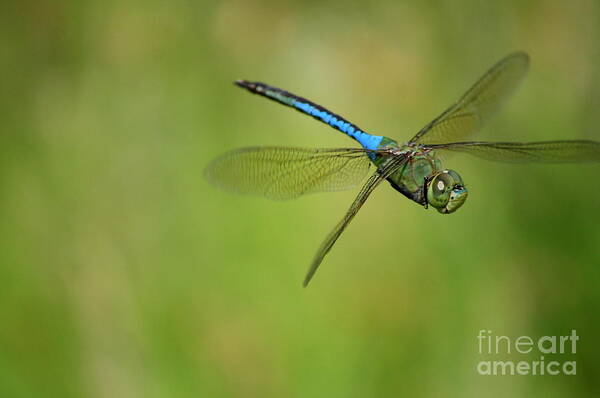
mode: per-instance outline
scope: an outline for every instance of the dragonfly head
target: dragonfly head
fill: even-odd
[[[462,206],[468,196],[468,192],[461,178],[458,173],[452,170],[443,170],[430,176],[427,180],[426,184],[427,196],[427,200],[429,204],[437,209],[439,213],[447,214],[452,213]]]

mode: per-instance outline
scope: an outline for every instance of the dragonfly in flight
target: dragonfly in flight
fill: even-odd
[[[242,148],[226,153],[212,161],[205,170],[205,175],[210,182],[226,190],[246,194],[252,194],[278,200],[292,199],[308,193],[349,189],[361,183],[373,165],[375,169],[342,219],[329,234],[318,250],[302,283],[306,287],[326,255],[369,196],[380,183],[387,180],[392,187],[411,200],[425,207],[432,206],[440,213],[451,214],[463,205],[468,195],[466,186],[457,171],[442,168],[440,155],[453,152],[465,153],[489,160],[515,162],[600,162],[600,142],[588,140],[570,140],[527,142],[490,142],[469,140],[498,109],[524,78],[529,66],[529,56],[523,52],[515,52],[502,59],[484,74],[462,97],[424,127],[407,142],[401,143],[384,136],[372,135],[344,118],[315,103],[286,91],[263,83],[239,80],[234,83],[242,88],[295,109],[331,126],[356,140],[363,148],[299,148],[279,146]]]

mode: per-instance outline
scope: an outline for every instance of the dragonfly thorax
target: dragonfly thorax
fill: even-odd
[[[398,148],[394,148],[394,155],[408,157],[406,164],[390,175],[387,179],[395,189],[412,200],[426,207],[430,205],[435,208],[441,213],[448,214],[457,210],[466,200],[468,193],[460,176],[455,171],[443,169],[440,161],[432,150],[424,150],[419,145],[404,145]]]

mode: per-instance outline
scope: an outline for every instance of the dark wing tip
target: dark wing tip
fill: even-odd
[[[319,264],[315,265],[314,262],[309,269],[306,275],[302,284],[303,287],[306,288],[308,286],[314,275],[315,274]]]
[[[518,56],[523,58],[529,60],[530,56],[529,55],[526,51],[520,50],[514,52],[510,55],[514,56]]]
[[[512,53],[507,56],[507,60],[509,58],[520,58],[522,61],[526,68],[528,68],[530,63],[530,57],[528,53],[524,51],[520,50]]]
[[[322,262],[325,255],[329,250],[328,248],[323,254],[321,250],[320,250],[311,264],[307,272],[303,282],[303,287],[305,287],[306,288],[314,276],[319,267]],[[331,248],[331,245],[329,245],[329,248]]]

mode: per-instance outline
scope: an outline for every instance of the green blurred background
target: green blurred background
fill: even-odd
[[[356,191],[313,195],[288,203],[225,194],[204,182],[201,170],[215,156],[234,147],[253,145],[328,147],[355,146],[347,137],[305,116],[235,88],[231,81],[240,78],[265,81],[313,99],[370,131],[404,141],[447,106],[495,62],[513,50],[526,50],[533,60],[529,76],[508,106],[480,135],[484,140],[600,139],[600,5],[597,1],[407,2],[232,1],[214,2],[169,1],[39,1],[2,2],[0,21],[0,397],[322,397],[446,396],[469,397],[592,396],[600,393],[598,306],[600,302],[599,164],[555,166],[497,164],[457,155],[445,163],[462,173],[471,195],[462,210],[448,217],[424,210],[384,184],[375,192],[331,252],[308,290],[300,284],[315,250],[352,201]],[[558,356],[559,360],[577,359],[577,376],[482,376],[477,374],[479,329],[510,336],[567,335],[574,328],[580,337],[577,354]],[[496,355],[493,359],[539,359],[537,355]]]

